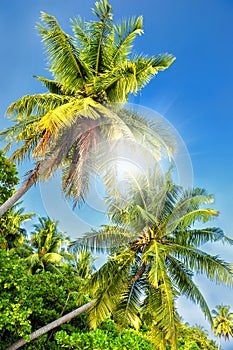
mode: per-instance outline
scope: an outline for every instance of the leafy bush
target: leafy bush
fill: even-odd
[[[60,275],[48,272],[34,275],[29,275],[24,260],[19,258],[13,251],[6,251],[0,248],[0,349],[2,350],[22,337],[53,321],[62,315],[74,310],[77,306],[77,292],[83,285],[83,281],[71,266],[67,266]],[[86,315],[84,314],[71,321],[72,325],[81,329],[87,327]],[[90,300],[83,294],[80,303],[82,304]],[[43,339],[47,339],[47,336],[38,339],[38,343],[43,343]]]
[[[0,335],[0,349],[4,349],[16,338],[24,336],[26,334],[30,333],[31,329],[31,325],[29,318],[32,312],[31,308],[27,305],[24,304],[27,303],[27,281],[28,277],[26,273],[26,266],[23,261],[19,259],[15,253],[11,251],[6,252],[6,251],[0,248]]]
[[[123,330],[121,334],[117,329],[113,322],[109,320],[105,322],[101,328],[87,332],[82,333],[80,332],[71,333],[70,335],[65,331],[63,330],[56,333],[55,338],[57,342],[62,348],[84,350],[88,349],[89,350],[99,349],[104,350],[117,350],[121,349],[128,350],[155,350],[155,348],[149,340],[148,340],[142,335],[131,329],[127,329]]]

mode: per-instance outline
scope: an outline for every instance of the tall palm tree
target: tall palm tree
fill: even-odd
[[[127,101],[129,94],[136,94],[160,71],[167,69],[174,60],[173,56],[169,54],[161,54],[156,56],[148,57],[142,54],[136,55],[131,54],[135,37],[143,33],[142,26],[142,17],[134,17],[114,25],[112,18],[111,7],[107,0],[100,0],[93,11],[98,20],[87,22],[78,18],[72,21],[73,37],[63,31],[54,17],[45,13],[41,15],[41,22],[37,27],[48,56],[49,70],[55,80],[36,76],[39,81],[49,90],[45,93],[25,96],[10,105],[7,111],[8,115],[13,116],[14,125],[1,133],[2,138],[10,140],[7,145],[6,150],[15,142],[20,144],[19,148],[10,156],[12,160],[20,162],[27,157],[37,159],[37,165],[28,175],[28,179],[15,195],[6,204],[0,208],[0,216],[16,201],[40,178],[47,179],[59,166],[63,165],[63,188],[68,196],[73,196],[74,202],[83,197],[88,188],[88,179],[89,171],[88,156],[100,139],[113,140],[123,136],[133,140],[140,140],[151,147],[154,152],[158,152],[158,148],[168,150],[170,146],[165,137],[161,136],[156,129],[156,125],[136,115],[119,112],[119,108],[112,108],[112,103],[123,103]]]
[[[151,330],[150,335],[159,349],[166,349],[166,343],[170,342],[172,349],[177,349],[177,328],[179,320],[175,304],[176,298],[180,295],[184,295],[200,307],[211,323],[212,316],[204,297],[193,279],[195,273],[202,274],[212,281],[228,285],[233,285],[231,265],[223,261],[216,256],[211,255],[200,249],[201,245],[207,242],[223,241],[232,244],[232,240],[226,237],[220,228],[212,227],[197,227],[197,222],[205,223],[219,215],[217,211],[204,205],[214,202],[213,197],[204,190],[198,188],[188,191],[172,183],[168,174],[164,180],[159,179],[156,173],[152,173],[149,179],[141,178],[130,183],[127,192],[117,199],[109,198],[109,216],[113,226],[104,226],[102,230],[89,233],[86,237],[77,241],[79,245],[100,251],[108,241],[108,249],[115,251],[108,261],[92,277],[92,287],[96,300],[95,306],[90,313],[90,323],[94,327],[112,313],[123,325],[128,324],[139,327],[142,316],[150,324]]]
[[[62,246],[69,242],[67,236],[66,238],[62,232],[58,232],[57,223],[49,218],[41,217],[43,218],[39,218],[39,224],[34,225],[34,231],[32,232],[31,245],[33,249],[33,253],[25,259],[29,266],[29,270],[32,274],[37,273],[41,271],[49,271],[59,273],[62,265],[65,259],[71,259],[74,257],[72,255],[66,252]]]
[[[213,330],[215,334],[215,336],[219,338],[219,342],[218,349],[222,348],[221,347],[221,339],[223,336],[225,340],[229,339],[230,336],[233,337],[233,314],[230,310],[230,306],[218,305],[216,307],[217,310],[212,310],[213,318]]]

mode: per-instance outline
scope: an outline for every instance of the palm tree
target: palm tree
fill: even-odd
[[[6,250],[13,249],[21,256],[26,256],[24,255],[30,252],[30,247],[26,244],[26,229],[22,228],[22,225],[27,221],[31,219],[34,215],[34,213],[26,213],[28,214],[23,213],[23,208],[18,208],[14,206],[1,218],[0,227],[0,240],[1,238],[0,247]]]
[[[18,208],[15,204],[5,215],[1,217],[0,224],[0,247],[5,250],[14,249],[19,255],[23,255],[27,252],[27,247],[25,244],[26,230],[22,226],[26,221],[30,219],[35,214],[31,213],[25,214],[22,208]],[[15,186],[18,184],[19,180],[16,166],[5,157],[4,152],[0,150],[0,204],[4,203],[15,191]]]
[[[32,274],[37,273],[41,271],[49,271],[59,273],[64,259],[71,259],[74,257],[72,255],[66,252],[64,247],[61,247],[68,244],[68,238],[64,236],[64,233],[58,232],[57,223],[49,218],[41,217],[43,218],[39,218],[39,224],[34,225],[34,231],[32,232],[31,245],[33,249],[33,253],[25,259],[29,266],[29,270]]]
[[[181,323],[181,325],[179,328],[179,343],[181,343],[183,349],[186,349],[186,347],[190,349],[214,350],[218,349],[217,348],[215,341],[209,338],[209,334],[208,333],[203,327],[199,325],[191,326],[187,323]],[[186,346],[186,340],[188,344]]]
[[[115,140],[123,136],[133,140],[140,140],[151,147],[155,153],[162,149],[169,150],[170,146],[165,137],[158,135],[156,125],[132,113],[127,115],[118,108],[114,108],[109,104],[126,102],[130,94],[136,94],[160,71],[167,69],[174,60],[171,54],[161,54],[156,56],[148,57],[142,54],[132,55],[133,42],[135,38],[143,33],[142,26],[142,17],[125,20],[115,25],[112,19],[111,7],[107,0],[100,0],[93,11],[98,20],[86,22],[78,18],[72,21],[73,37],[63,31],[54,17],[45,13],[41,15],[41,22],[37,27],[48,56],[49,70],[55,80],[36,76],[39,81],[49,90],[45,93],[25,96],[10,105],[7,111],[8,115],[13,116],[14,125],[1,133],[2,139],[8,139],[7,150],[15,142],[20,144],[19,148],[11,155],[11,160],[22,162],[26,157],[33,158],[37,161],[35,168],[28,173],[28,178],[21,188],[0,209],[0,216],[31,187],[40,178],[47,179],[58,167],[63,166],[63,189],[68,196],[72,196],[75,202],[84,197],[88,187],[89,166],[88,157],[100,139],[109,140]]]
[[[197,188],[189,191],[185,190],[171,182],[169,173],[162,181],[155,172],[150,175],[149,180],[144,178],[138,179],[130,183],[126,193],[119,198],[109,198],[109,216],[113,226],[105,226],[99,231],[93,231],[83,238],[76,241],[78,245],[89,247],[93,250],[101,250],[107,241],[109,249],[115,251],[106,263],[92,277],[92,290],[96,299],[95,305],[90,312],[90,323],[94,327],[111,314],[124,326],[128,324],[138,328],[142,317],[150,326],[151,330],[150,335],[159,349],[166,349],[166,343],[169,341],[173,349],[177,349],[177,328],[179,324],[179,319],[175,305],[176,298],[180,295],[184,295],[200,307],[211,323],[212,321],[211,313],[203,296],[193,279],[195,273],[206,275],[211,281],[228,285],[233,285],[231,265],[199,249],[201,245],[208,242],[222,241],[232,244],[232,240],[226,237],[220,228],[212,227],[205,227],[197,228],[197,222],[205,223],[219,215],[218,211],[204,206],[213,202],[213,196],[208,194],[205,190]]]
[[[212,310],[213,318],[213,327],[212,327],[215,334],[215,336],[219,338],[219,342],[218,349],[222,348],[221,347],[221,337],[224,337],[225,340],[229,339],[230,336],[233,337],[233,314],[230,310],[230,306],[218,305],[216,307],[217,310]]]

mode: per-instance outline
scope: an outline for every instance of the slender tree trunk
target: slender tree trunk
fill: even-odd
[[[5,202],[0,206],[0,217],[4,215],[6,211],[12,207],[31,187],[35,183],[33,178],[31,177],[26,181],[25,181],[23,185]]]
[[[222,349],[221,348],[221,336],[219,336],[218,346],[218,350]]]
[[[0,206],[0,217],[4,215],[6,211],[12,207],[27,191],[31,188],[33,184],[35,184],[40,174],[40,166],[41,168],[40,162],[33,170],[28,173],[29,174],[30,174],[26,181],[23,184],[9,199]]]
[[[92,301],[82,306],[71,312],[52,322],[34,332],[30,334],[30,340],[31,340],[35,339],[53,329],[59,326],[64,323],[69,321],[75,317],[86,311],[87,311],[94,305],[95,301],[96,300],[92,300]],[[19,348],[28,343],[26,342],[23,338],[18,341],[10,346],[5,350],[14,350]]]
[[[135,276],[131,279],[130,283],[134,283],[135,282],[142,276],[145,271],[146,267],[146,263],[144,261],[140,269]]]
[[[28,172],[29,177],[27,179],[19,189],[4,203],[0,207],[0,217],[18,201],[32,186],[34,184],[42,177],[48,179],[55,170],[59,167],[64,155],[59,148],[53,152],[54,153],[41,161],[36,165],[34,169]],[[72,144],[78,135],[74,128],[73,134],[66,136],[69,137],[69,144]],[[68,148],[64,146],[65,153],[68,153],[69,147]]]

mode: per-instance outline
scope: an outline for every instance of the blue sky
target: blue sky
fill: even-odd
[[[233,203],[233,136],[233,70],[232,66],[233,46],[233,0],[142,0],[111,0],[115,19],[136,15],[143,15],[145,34],[136,41],[135,47],[137,51],[153,55],[164,52],[172,53],[177,59],[167,71],[160,74],[144,89],[140,95],[131,99],[135,104],[139,104],[157,111],[165,117],[176,129],[183,139],[191,157],[194,175],[194,185],[206,188],[211,193],[215,194],[215,208],[221,212],[221,216],[216,222],[229,235],[233,237],[232,213]],[[17,1],[1,0],[0,8],[1,54],[1,84],[0,105],[1,129],[8,125],[8,121],[3,117],[8,104],[26,94],[42,92],[40,84],[32,78],[32,74],[49,76],[46,70],[46,61],[40,39],[35,29],[35,25],[39,18],[41,10],[55,16],[65,31],[70,31],[69,18],[74,18],[79,14],[88,20],[92,17],[90,9],[95,4],[92,0],[23,0]],[[218,287],[197,279],[211,308],[220,303],[229,304],[233,309],[232,298],[232,290]],[[25,197],[24,205],[27,211],[32,210],[45,215],[39,190],[33,189]],[[195,309],[188,303],[182,300],[180,307],[186,320],[207,326],[199,311]],[[227,247],[223,248],[217,245],[208,248],[214,254],[220,254],[224,258],[232,262],[232,250]],[[30,170],[30,163],[24,166]],[[229,344],[229,349],[233,346]]]

